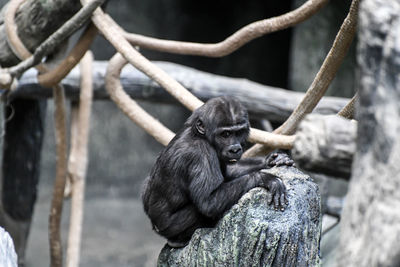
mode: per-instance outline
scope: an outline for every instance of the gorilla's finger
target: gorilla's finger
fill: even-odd
[[[279,201],[280,197],[278,193],[275,193],[274,196],[274,209],[277,210],[279,209],[280,205]]]
[[[272,192],[268,192],[267,200],[267,204],[270,205],[272,204],[273,196]]]
[[[283,193],[282,193],[280,197],[280,199],[281,211],[285,210],[285,209],[287,205],[286,201],[285,200],[286,195]]]

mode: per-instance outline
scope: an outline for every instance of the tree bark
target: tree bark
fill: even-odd
[[[300,168],[310,171],[347,179],[351,176],[352,159],[356,149],[356,137],[357,123],[335,115],[327,116],[313,114],[307,116],[301,123],[296,133],[296,137],[292,151],[293,158]]]
[[[358,67],[360,65],[360,101],[357,111],[359,121],[357,147],[349,189],[343,212],[340,239],[340,246],[337,258],[337,266],[400,266],[400,215],[399,211],[400,195],[399,189],[400,185],[399,175],[400,171],[400,140],[399,136],[400,122],[400,81],[399,77],[400,67],[400,1],[372,0],[364,0],[361,6],[360,19]]]
[[[253,117],[264,118],[276,122],[281,122],[285,120],[303,97],[304,93],[290,91],[260,84],[244,79],[232,78],[211,74],[173,63],[161,62],[155,63],[164,70],[198,97],[203,100],[226,94],[230,94],[239,97]],[[130,65],[123,69],[121,77],[121,82],[126,92],[133,98],[154,101],[177,103],[177,101],[167,93],[157,84],[142,73]],[[30,70],[24,74],[19,82],[18,88],[12,95],[12,97],[34,98],[40,98],[51,97],[51,90],[40,87],[37,83],[36,76],[36,71]],[[100,99],[109,98],[104,86],[104,79],[107,62],[102,62],[96,61],[93,66],[94,84],[94,98]],[[325,97],[319,104],[316,109],[316,113],[327,114],[333,114],[338,112],[342,107],[346,105],[349,99],[336,97]],[[62,82],[66,90],[67,97],[76,100],[79,96],[79,84],[80,76],[79,71],[76,67]]]

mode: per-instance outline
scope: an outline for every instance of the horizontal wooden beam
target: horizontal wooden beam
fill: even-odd
[[[160,67],[198,97],[203,100],[222,95],[233,95],[239,98],[248,109],[252,116],[267,119],[274,122],[283,122],[301,100],[304,94],[270,86],[260,84],[244,79],[227,77],[208,73],[184,66],[172,63],[164,62],[154,62]],[[126,91],[132,98],[157,102],[161,102],[178,103],[156,83],[132,66],[128,65],[123,70],[121,76],[121,81],[123,86]],[[51,97],[52,93],[51,89],[43,88],[37,84],[36,71],[32,69],[26,72],[21,78],[17,90],[12,93],[10,97],[35,98],[44,98]],[[104,87],[104,79],[107,63],[104,61],[96,61],[93,66],[94,84],[94,99],[108,99],[108,95]],[[328,97],[324,97],[316,109],[316,112],[322,114],[335,114],[350,100],[346,98]],[[79,83],[80,77],[79,68],[75,68],[62,82],[66,90],[66,95],[71,99],[78,99],[79,93]]]

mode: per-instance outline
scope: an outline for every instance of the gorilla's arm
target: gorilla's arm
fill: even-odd
[[[229,181],[250,173],[256,172],[262,169],[268,168],[267,163],[265,158],[261,157],[256,157],[254,158],[250,158],[240,159],[237,163],[233,164],[229,164],[226,166],[225,177],[225,181]]]
[[[262,157],[257,157],[240,159],[237,163],[233,164],[227,164],[225,172],[225,180],[229,181],[250,173],[260,171],[258,170],[271,168],[275,166],[293,166],[294,162],[287,154],[283,152],[273,153],[267,156],[266,158]]]
[[[266,164],[268,167],[269,168],[276,166],[294,166],[294,161],[289,157],[288,153],[284,152],[285,151],[278,150],[277,152],[269,154],[266,159]]]
[[[203,215],[213,218],[219,218],[222,214],[236,203],[242,195],[251,189],[259,186],[267,188],[271,194],[271,200],[269,204],[274,203],[275,208],[283,209],[286,205],[286,191],[285,187],[280,179],[267,173],[257,172],[246,174],[231,181],[225,182],[218,163],[217,154],[210,149],[208,157],[203,155],[193,162],[194,166],[190,168],[192,170],[190,174],[191,180],[189,187],[190,196],[194,204]]]

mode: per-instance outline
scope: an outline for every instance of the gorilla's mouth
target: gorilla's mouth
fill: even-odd
[[[231,159],[230,158],[229,163],[235,163],[239,160],[235,159]]]

